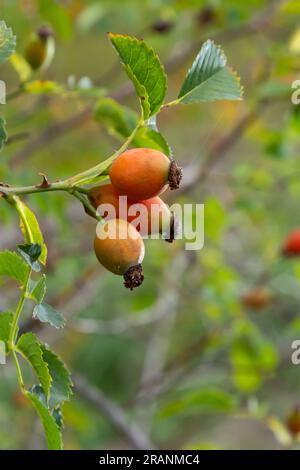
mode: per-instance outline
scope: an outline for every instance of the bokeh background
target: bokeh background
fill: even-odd
[[[300,337],[300,261],[281,257],[281,247],[288,232],[299,225],[300,169],[299,151],[300,107],[291,103],[291,83],[300,77],[300,1],[177,0],[0,0],[0,14],[17,36],[17,50],[21,54],[31,33],[42,24],[50,24],[55,33],[56,55],[49,69],[37,77],[61,83],[65,88],[75,84],[76,93],[22,94],[1,107],[6,117],[9,140],[0,158],[0,180],[15,185],[36,184],[42,171],[52,180],[63,178],[92,166],[112,153],[120,144],[106,126],[94,118],[93,107],[101,95],[113,96],[122,105],[137,109],[138,105],[132,88],[106,36],[107,31],[126,33],[144,38],[156,50],[166,67],[169,79],[168,99],[176,97],[188,68],[205,39],[211,38],[224,47],[230,65],[240,74],[245,93],[243,102],[221,102],[177,107],[161,112],[158,126],[168,140],[185,172],[182,190],[165,196],[168,202],[205,203],[205,247],[200,251],[186,251],[182,240],[170,245],[161,241],[147,241],[144,269],[146,280],[140,288],[130,293],[123,288],[121,279],[105,271],[97,262],[92,249],[96,223],[85,214],[79,203],[64,194],[33,195],[25,199],[38,216],[49,249],[47,301],[67,317],[65,330],[58,331],[30,320],[32,309],[29,305],[24,315],[24,329],[32,328],[61,355],[74,375],[75,389],[73,399],[64,406],[65,421],[64,440],[66,449],[117,449],[155,447],[163,449],[274,449],[299,446],[286,427],[286,419],[299,402],[300,367],[291,363],[291,342]],[[0,366],[0,448],[45,448],[43,437],[35,412],[20,398],[13,366]],[[13,249],[21,240],[16,215],[1,202],[0,249]],[[0,301],[1,311],[16,303],[17,295],[14,285],[8,282],[1,285]],[[8,94],[18,89],[18,76],[9,63],[1,67],[1,78],[7,82]],[[264,301],[251,301],[254,288]]]

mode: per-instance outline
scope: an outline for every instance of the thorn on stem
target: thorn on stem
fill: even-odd
[[[47,176],[43,173],[39,173],[39,175],[43,177],[42,183],[41,183],[38,185],[36,185],[36,188],[41,188],[43,189],[48,188],[52,185],[48,182]]]

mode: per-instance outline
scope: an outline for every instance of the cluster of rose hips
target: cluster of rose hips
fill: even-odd
[[[167,233],[165,239],[170,242],[174,240],[176,229],[176,217],[159,196],[168,186],[171,190],[178,188],[182,177],[182,169],[177,166],[176,162],[157,150],[144,148],[129,149],[118,156],[113,162],[110,168],[109,173],[111,183],[92,188],[89,192],[89,199],[92,205],[96,210],[99,206],[110,204],[114,209],[114,218],[110,218],[108,211],[104,217],[105,221],[97,227],[97,233],[94,244],[95,253],[100,263],[107,269],[115,274],[124,276],[124,286],[132,290],[143,282],[144,277],[141,263],[144,257],[145,252],[143,236],[153,235],[156,230],[161,234]],[[139,217],[143,222],[134,226],[132,223],[136,216],[129,215],[130,207],[137,203],[142,205],[143,210]],[[126,196],[127,206],[126,219],[119,209],[120,196]],[[153,213],[159,217],[158,223],[153,224]],[[116,235],[110,238],[110,232]]]

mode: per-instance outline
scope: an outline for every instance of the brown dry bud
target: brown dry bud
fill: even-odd
[[[44,25],[40,27],[37,32],[38,35],[41,40],[45,41],[51,36],[53,36],[53,32],[50,27]]]
[[[173,27],[173,23],[171,21],[160,19],[162,20],[157,20],[152,26],[152,30],[158,33],[165,34],[163,33],[168,33],[172,28]]]
[[[215,10],[210,6],[206,6],[200,11],[197,18],[199,25],[204,26],[202,25],[207,25],[211,23],[215,20],[216,16]]]

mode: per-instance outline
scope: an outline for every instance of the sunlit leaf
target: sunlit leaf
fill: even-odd
[[[117,51],[120,57],[128,76],[132,81],[139,97],[144,114],[145,119],[157,113],[163,103],[167,87],[167,78],[162,65],[158,57],[154,52],[145,42],[134,37],[124,35],[109,33],[110,40]]]
[[[24,89],[27,93],[34,94],[53,94],[62,93],[63,91],[62,87],[57,83],[53,81],[47,80],[35,80],[25,84]]]
[[[289,48],[290,52],[297,54],[299,54],[300,52],[300,28],[297,28],[292,35],[289,42]]]
[[[222,100],[226,99],[231,100],[239,100],[242,96],[242,90],[239,79],[233,71],[226,66],[227,60],[225,55],[221,48],[217,46],[211,40],[207,40],[203,45],[186,77],[179,94],[178,101],[186,104],[203,101],[207,101]]]
[[[25,239],[26,243],[35,243],[40,245],[42,249],[42,252],[39,258],[39,260],[42,264],[46,264],[47,254],[47,248],[44,242],[44,238],[35,215],[28,206],[24,203],[18,198],[16,198],[16,207],[19,213],[20,217],[20,227]]]
[[[24,57],[19,54],[16,52],[11,55],[10,60],[11,63],[13,67],[17,73],[21,83],[26,82],[31,77],[32,71],[32,70],[28,63],[24,58]]]

